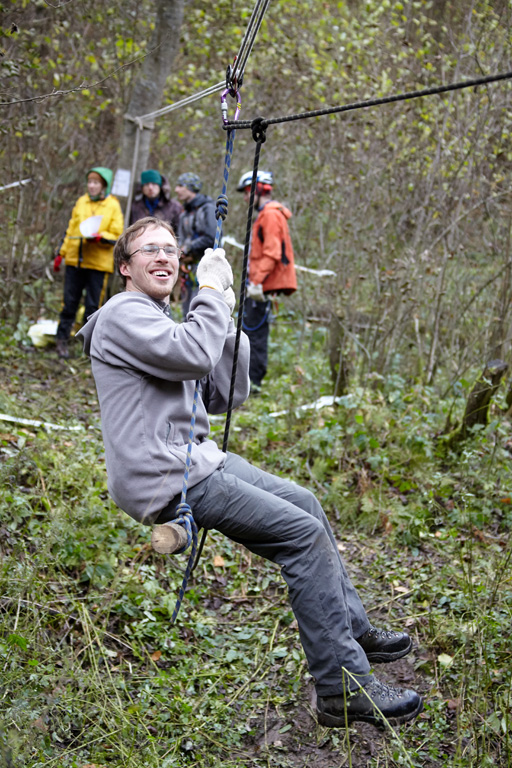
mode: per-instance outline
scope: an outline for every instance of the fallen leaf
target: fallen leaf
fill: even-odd
[[[106,766],[97,764],[85,764],[80,767],[81,768],[106,768]]]
[[[225,563],[224,558],[219,555],[215,555],[213,559],[213,563],[214,567],[223,567]]]
[[[48,728],[44,722],[43,721],[41,717],[40,717],[31,723],[32,726],[44,732],[48,730]]]
[[[17,442],[18,436],[11,433],[0,433],[0,440],[1,440],[9,442]]]

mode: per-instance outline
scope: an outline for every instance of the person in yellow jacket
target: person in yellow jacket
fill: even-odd
[[[113,252],[114,244],[123,231],[124,223],[122,211],[118,200],[110,194],[113,176],[112,170],[104,167],[93,167],[86,173],[87,193],[79,197],[74,207],[60,251],[54,261],[54,272],[59,272],[63,259],[66,265],[63,304],[56,336],[58,357],[65,359],[69,357],[68,343],[82,296],[85,290],[85,305],[84,320],[88,319],[103,303],[108,277],[114,270]]]

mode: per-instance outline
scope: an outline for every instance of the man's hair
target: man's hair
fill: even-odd
[[[138,220],[128,227],[116,242],[114,249],[114,259],[115,271],[120,275],[123,285],[126,286],[126,276],[122,275],[120,271],[120,264],[130,262],[130,253],[132,244],[138,236],[142,234],[149,228],[165,228],[176,240],[176,235],[171,225],[165,221],[152,216],[148,216]]]

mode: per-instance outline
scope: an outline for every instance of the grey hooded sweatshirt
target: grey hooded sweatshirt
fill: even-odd
[[[177,324],[164,313],[164,304],[142,293],[133,291],[117,294],[92,316],[76,336],[84,341],[84,350],[90,357],[100,405],[109,492],[117,505],[135,519],[146,524],[153,523],[162,509],[182,490],[196,380],[201,380],[203,391],[208,381],[209,412],[216,414],[227,412],[235,339],[235,328],[222,293],[205,287],[193,300],[186,322]],[[224,463],[225,455],[209,436],[209,422],[203,399],[199,397],[198,401],[188,482],[189,488],[207,477]],[[241,334],[233,408],[243,403],[249,394],[248,368],[250,351],[248,338]]]

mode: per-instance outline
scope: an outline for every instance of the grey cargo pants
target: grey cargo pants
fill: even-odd
[[[341,560],[329,523],[322,508],[312,493],[296,484],[258,469],[236,455],[228,452],[225,465],[188,490],[187,499],[198,527],[217,530],[257,554],[280,565],[283,577],[287,583],[292,609],[297,620],[301,640],[318,695],[327,696],[342,693],[344,684],[352,689],[371,680],[370,666],[364,652],[355,639],[368,630],[369,622],[362,604]],[[177,496],[160,515],[158,524],[173,519],[175,507],[180,500]],[[358,681],[343,679],[342,668],[347,669]]]

